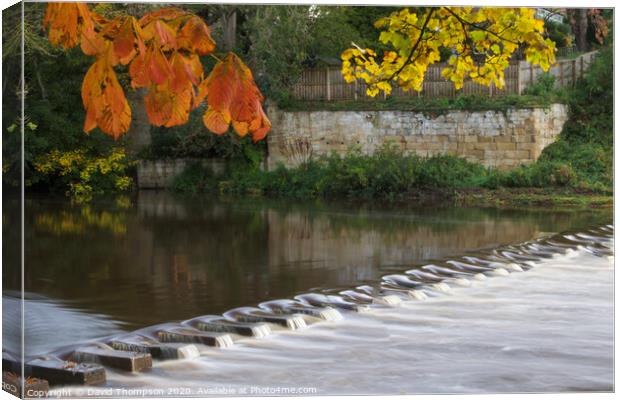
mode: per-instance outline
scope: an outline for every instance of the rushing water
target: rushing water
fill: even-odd
[[[26,205],[26,354],[32,355],[155,324],[177,321],[207,314],[219,314],[238,306],[255,306],[260,302],[330,289],[349,289],[359,285],[380,281],[382,276],[399,273],[427,261],[480,252],[562,231],[577,231],[612,222],[610,212],[518,211],[487,209],[428,208],[349,204],[289,204],[250,200],[242,202],[175,198],[164,194],[144,193],[131,206],[106,202],[77,207],[60,200],[30,199]],[[406,301],[396,307],[377,308],[367,313],[345,313],[343,321],[314,324],[300,331],[280,331],[261,339],[246,339],[227,349],[207,349],[196,359],[157,362],[151,372],[135,375],[109,370],[107,388],[177,388],[156,395],[253,394],[292,394],[276,388],[303,388],[301,394],[377,394],[611,390],[613,386],[613,261],[581,251],[537,263],[531,270],[478,282],[423,301]],[[19,303],[10,292],[20,287],[18,248],[5,246],[19,241],[17,202],[6,201],[3,216],[4,248],[3,349],[15,349],[19,341]]]

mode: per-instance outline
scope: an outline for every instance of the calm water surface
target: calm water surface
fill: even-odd
[[[180,198],[164,193],[147,192],[130,202],[97,202],[87,205],[73,205],[63,199],[28,199],[26,203],[26,353],[32,354],[154,324],[182,320],[205,314],[219,314],[229,309],[321,289],[350,288],[428,261],[526,241],[554,232],[583,229],[612,222],[611,211],[540,211],[417,207],[410,205],[269,202],[264,200],[231,201],[202,198]],[[172,379],[190,385],[206,380],[232,385],[240,384],[228,375],[243,376],[267,361],[270,367],[247,378],[256,384],[295,383],[293,369],[319,366],[335,358],[351,371],[328,375],[316,372],[306,383],[321,386],[320,393],[398,393],[484,391],[523,389],[521,377],[502,376],[500,381],[483,379],[485,373],[513,360],[521,370],[547,354],[538,370],[551,376],[559,363],[579,363],[562,376],[578,373],[588,375],[575,384],[578,389],[609,390],[612,355],[600,357],[612,348],[612,262],[581,254],[580,258],[549,266],[537,275],[529,272],[475,288],[463,288],[460,296],[407,305],[383,312],[379,318],[356,315],[340,323],[339,331],[329,325],[296,335],[294,331],[223,354],[216,350],[204,360],[168,362],[135,380],[111,372],[111,386],[164,385]],[[7,198],[3,215],[3,300],[4,348],[16,347],[19,342],[18,329],[19,302],[11,295],[20,285],[19,256],[19,231],[19,203]],[[395,363],[399,353],[404,364],[388,368],[382,384],[351,386],[352,376],[379,368],[385,357]],[[563,357],[553,336],[567,346],[584,346],[585,356]],[[534,380],[532,390],[563,390],[572,386],[556,377],[547,386]],[[560,324],[540,325],[540,311],[567,314]],[[451,368],[452,382],[441,390],[441,368]],[[336,352],[308,361],[307,356],[326,347]],[[594,293],[580,310],[576,294]],[[578,260],[585,270],[566,268]],[[528,348],[528,338],[545,341]],[[473,370],[478,380],[466,385]],[[363,352],[369,346],[388,351]],[[397,391],[391,384],[409,382]],[[214,375],[213,364],[223,359]],[[575,294],[561,289],[575,286]],[[574,325],[579,329],[560,333]]]

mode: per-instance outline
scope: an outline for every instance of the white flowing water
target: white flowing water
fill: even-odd
[[[473,282],[469,287],[452,286],[450,291],[423,301],[408,300],[395,307],[379,307],[365,313],[343,312],[344,320],[317,323],[296,331],[276,331],[268,337],[238,341],[233,347],[224,349],[204,349],[201,356],[193,359],[156,362],[152,371],[138,374],[125,374],[109,370],[106,387],[76,389],[76,395],[113,395],[204,396],[208,395],[377,394],[542,392],[575,391],[613,391],[613,257],[596,257],[582,249],[568,254],[539,262],[527,272],[517,272]]]

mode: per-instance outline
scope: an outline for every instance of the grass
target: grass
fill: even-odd
[[[324,102],[326,101],[299,101],[291,100],[278,106],[281,110],[290,111],[379,111],[383,110],[412,111],[436,113],[441,113],[453,110],[467,110],[471,111],[490,110],[502,111],[512,108],[524,108],[547,107],[554,102],[564,102],[562,92],[545,95],[538,94],[532,95],[509,95],[496,97],[476,96],[460,96],[453,98],[429,99],[422,97],[392,97],[384,99],[347,100]]]
[[[453,194],[452,200],[456,205],[471,206],[516,207],[520,207],[571,208],[580,208],[584,209],[599,208],[609,208],[613,207],[613,196],[590,192],[581,192],[571,189],[560,189],[554,188],[550,189],[530,188],[503,188],[492,190],[486,189],[466,190],[458,191]]]

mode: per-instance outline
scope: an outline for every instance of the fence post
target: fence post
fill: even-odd
[[[582,56],[580,56],[580,79],[583,78],[584,70],[584,57]]]
[[[354,100],[358,100],[358,83],[357,78],[354,83]]]
[[[572,63],[572,86],[574,87],[576,84],[576,61],[577,60],[573,59],[571,65]]]
[[[521,95],[522,91],[521,86],[522,82],[521,81],[521,65],[520,61],[517,61],[517,85],[516,83],[517,89],[517,95]]]
[[[529,85],[533,85],[534,83],[534,73],[533,64],[531,63],[529,63],[530,70],[530,74]]]
[[[330,74],[329,67],[327,67],[325,71],[326,71],[326,80],[327,86],[326,84],[327,96],[327,101],[330,101],[331,99],[331,91]]]
[[[560,87],[563,87],[564,85],[564,63],[560,62],[558,63],[560,71],[560,77],[559,81],[560,83]]]

